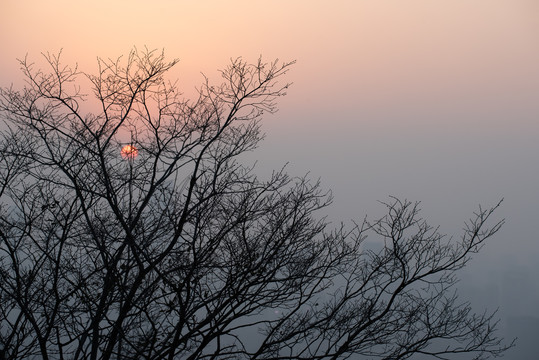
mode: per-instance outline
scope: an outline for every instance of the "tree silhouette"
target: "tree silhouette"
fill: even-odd
[[[7,87],[0,92],[0,108],[3,119],[0,155],[0,358],[87,359],[338,359],[356,355],[384,359],[405,359],[418,353],[441,359],[460,354],[481,357],[500,354],[507,348],[496,335],[493,314],[474,314],[468,303],[459,301],[454,290],[455,274],[503,223],[485,224],[496,207],[476,212],[458,241],[446,238],[420,218],[418,204],[393,198],[385,204],[388,215],[376,221],[331,230],[318,213],[331,202],[331,196],[306,177],[292,177],[280,169],[264,180],[257,178],[253,167],[242,165],[239,156],[254,149],[262,136],[259,122],[263,114],[276,111],[275,99],[285,94],[288,84],[279,81],[293,63],[247,63],[237,58],[222,72],[223,84],[213,85],[206,78],[194,100],[185,100],[176,83],[166,82],[164,75],[177,61],[166,61],[163,52],[133,50],[126,59],[98,60],[98,75],[88,75],[61,64],[59,55],[44,55],[50,70],[42,72],[26,59],[20,61],[26,84],[22,91]],[[385,244],[379,253],[364,249],[363,242],[369,232]],[[81,78],[88,80],[93,92],[86,96],[80,88]]]

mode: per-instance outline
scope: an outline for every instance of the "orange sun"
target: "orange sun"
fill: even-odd
[[[135,146],[131,145],[125,145],[121,150],[121,156],[125,159],[134,159],[138,154],[138,150]]]

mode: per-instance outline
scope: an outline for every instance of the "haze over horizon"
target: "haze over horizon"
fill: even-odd
[[[539,336],[539,249],[536,225],[539,218],[539,2],[532,0],[455,0],[444,2],[413,0],[402,2],[383,0],[330,2],[318,1],[201,1],[197,2],[158,0],[153,2],[127,1],[81,3],[70,1],[4,1],[0,4],[1,86],[22,86],[22,77],[16,58],[27,57],[43,68],[42,52],[58,53],[61,49],[65,65],[79,64],[79,69],[94,74],[97,69],[96,57],[113,58],[127,54],[134,47],[165,50],[166,58],[181,60],[169,74],[171,81],[177,78],[187,97],[202,80],[201,71],[216,83],[220,81],[217,70],[226,66],[231,58],[298,60],[285,79],[294,84],[278,104],[279,112],[265,117],[262,124],[267,136],[249,160],[258,162],[258,172],[263,176],[287,163],[290,174],[320,178],[324,187],[333,191],[334,203],[327,211],[328,219],[335,223],[376,217],[383,209],[376,200],[387,200],[389,195],[421,201],[424,217],[443,232],[459,238],[463,223],[481,205],[487,207],[505,199],[495,217],[507,219],[503,228],[461,274],[460,288],[464,298],[470,299],[478,310],[499,308],[501,325],[509,338],[519,335],[522,340],[503,358],[510,360],[537,359],[532,346]]]

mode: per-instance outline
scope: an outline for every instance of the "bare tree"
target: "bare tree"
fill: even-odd
[[[0,106],[3,123],[0,151],[0,358],[87,359],[240,359],[335,359],[362,355],[367,358],[405,359],[419,353],[442,359],[461,354],[478,358],[500,354],[507,348],[496,335],[493,314],[474,314],[468,303],[459,301],[454,290],[455,274],[503,223],[485,224],[495,208],[479,210],[468,223],[459,241],[444,237],[420,218],[418,204],[392,199],[387,204],[387,215],[378,221],[330,230],[319,212],[331,202],[330,195],[305,177],[291,177],[280,169],[264,181],[256,177],[253,167],[242,165],[238,157],[256,147],[261,137],[259,122],[264,112],[275,112],[275,98],[284,95],[288,84],[279,82],[292,63],[249,63],[237,58],[222,72],[223,84],[214,86],[206,78],[195,100],[185,100],[175,83],[166,82],[164,75],[177,61],[167,62],[162,52],[134,50],[126,59],[98,60],[98,75],[86,75],[61,64],[59,56],[45,55],[50,71],[41,71],[26,59],[19,61],[27,84],[22,91],[7,87],[0,92]],[[380,253],[363,249],[363,241],[369,232],[385,243]],[[80,77],[89,81],[93,92],[85,96],[79,88]]]

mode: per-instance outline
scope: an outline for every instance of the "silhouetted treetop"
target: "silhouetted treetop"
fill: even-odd
[[[176,84],[165,77],[178,60],[167,61],[163,52],[134,50],[125,58],[98,61],[97,74],[87,74],[61,63],[59,55],[44,54],[48,69],[40,70],[26,58],[20,61],[25,84],[22,89],[2,88],[0,99],[0,358],[83,359],[326,359],[348,358],[405,359],[420,353],[440,360],[461,354],[478,359],[500,354],[507,348],[495,334],[496,323],[491,313],[474,314],[469,303],[460,301],[455,291],[456,274],[504,223],[490,220],[495,207],[477,210],[458,239],[445,237],[421,218],[419,204],[391,197],[385,205],[388,214],[379,220],[334,228],[324,221],[323,212],[332,199],[317,181],[291,176],[282,168],[263,180],[257,176],[255,167],[241,162],[240,155],[255,149],[262,136],[260,122],[264,114],[276,111],[276,99],[284,94],[289,84],[282,80],[292,63],[234,60],[222,71],[219,85],[205,78],[194,99],[186,99]],[[364,240],[370,235],[384,246],[378,252],[365,249]],[[82,91],[88,83],[91,89],[87,95]]]

